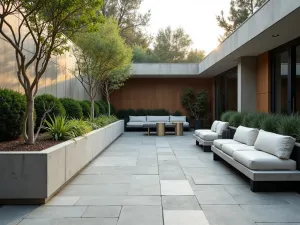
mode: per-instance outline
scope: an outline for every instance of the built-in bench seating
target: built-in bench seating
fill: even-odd
[[[300,191],[300,171],[299,164],[300,164],[299,149],[295,145],[295,139],[291,137],[276,134],[257,129],[240,126],[237,129],[234,135],[233,139],[222,139],[214,140],[211,149],[214,155],[214,160],[218,160],[222,159],[227,162],[249,178],[250,180],[251,189],[253,192],[262,191],[295,190]]]
[[[129,121],[126,121],[126,130],[139,130],[144,128],[142,127],[146,124],[154,125],[157,123],[166,123],[166,127],[168,127],[168,125],[173,125],[171,124],[177,122],[181,122],[183,123],[183,127],[185,130],[189,130],[190,126],[189,122],[187,121],[187,117],[185,116],[175,116],[169,115],[171,116],[129,116]]]
[[[228,125],[230,125],[226,122],[216,121],[214,121],[210,130],[203,129],[197,130],[195,130],[194,135],[193,135],[196,140],[196,145],[199,145],[203,147],[204,152],[210,152],[211,150],[211,146],[213,145],[213,141],[219,139],[223,138],[222,137],[223,132],[228,129]]]

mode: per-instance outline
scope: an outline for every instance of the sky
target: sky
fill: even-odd
[[[140,10],[143,14],[144,13],[151,9],[151,18],[149,27],[146,28],[147,32],[155,36],[157,32],[160,28],[164,28],[170,25],[174,29],[179,27],[183,28],[193,41],[193,48],[204,50],[208,54],[218,46],[218,37],[223,34],[223,30],[217,25],[216,16],[220,14],[221,10],[224,10],[225,15],[229,12],[230,0],[143,0]]]

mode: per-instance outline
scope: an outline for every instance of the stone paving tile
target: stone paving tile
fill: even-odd
[[[18,225],[117,225],[117,218],[56,218],[54,219],[25,219]]]
[[[118,223],[118,225],[163,225],[162,209],[161,206],[124,206],[122,209]]]
[[[100,157],[95,160],[95,161],[91,163],[91,166],[136,166],[137,157]]]
[[[128,192],[130,185],[131,184],[102,184],[98,185],[68,185],[57,195],[60,196],[98,196],[117,195],[126,195]]]
[[[4,207],[0,207],[0,225],[5,225],[9,224],[13,225],[18,223],[18,222],[24,218],[35,209],[38,207],[36,206],[2,206]]]
[[[194,193],[188,181],[186,180],[162,180],[160,181],[161,185],[161,194],[164,195],[194,195]]]
[[[232,175],[196,175],[192,177],[195,183],[195,184],[199,185],[203,184],[212,185],[220,184],[222,185],[229,184],[243,184],[244,182],[241,177],[239,177]]]
[[[76,217],[81,218],[85,211],[86,211],[87,207],[83,206],[42,206],[36,209],[27,216],[25,217],[28,218],[61,218]]]
[[[132,175],[79,175],[71,181],[70,184],[85,185],[104,184],[122,184],[131,183],[132,177]]]
[[[46,203],[46,205],[51,206],[70,206],[75,205],[77,201],[78,201],[80,197],[78,196],[57,196],[53,197],[50,201]]]
[[[82,217],[97,218],[118,218],[120,214],[122,206],[89,206],[85,212],[84,213]]]
[[[205,164],[204,166],[203,162],[198,159],[179,159],[178,161],[182,168],[191,167],[193,168],[198,167],[205,167]]]
[[[164,225],[209,225],[209,224],[203,212],[199,210],[164,210]]]
[[[226,225],[255,225],[255,223],[248,214],[244,212],[242,208],[238,205],[201,205],[203,211],[209,223],[209,225],[221,225],[219,224]]]
[[[100,166],[100,167],[90,165],[79,174],[92,174],[105,175],[103,174],[110,175],[120,175],[118,174],[124,175],[133,174],[136,169],[136,167],[134,166],[128,167],[130,166],[122,166],[124,167],[116,166],[110,166],[104,167]]]
[[[199,210],[201,209],[199,204],[195,196],[162,196],[162,201],[163,209],[166,210]]]
[[[136,166],[134,171],[133,174],[136,175],[158,175],[158,167],[156,166]]]
[[[234,205],[238,204],[230,194],[225,190],[219,190],[217,191],[213,189],[205,189],[207,190],[198,191],[194,191],[200,205],[217,205]]]
[[[138,157],[136,166],[148,166],[153,167],[158,166],[157,158],[139,158]]]
[[[169,147],[162,148],[158,147],[157,149],[157,153],[173,153],[172,149]]]
[[[249,185],[248,187],[243,185],[224,185],[225,188],[238,204],[243,205],[271,205],[290,204],[282,198],[281,198],[275,193],[254,193],[249,189]]]
[[[161,204],[161,196],[107,196],[98,197],[94,196],[89,196],[84,197],[80,197],[80,198],[76,204],[76,205],[91,206],[104,206],[109,205],[116,206],[120,205],[127,206],[139,206],[143,205],[148,206],[160,206]]]
[[[129,190],[128,195],[134,195],[138,196],[143,195],[151,196],[152,195],[160,195],[160,189],[159,176],[157,175],[133,175]]]
[[[255,222],[263,222],[268,223],[275,222],[288,223],[286,222],[296,223],[300,223],[300,216],[299,212],[300,212],[299,208],[295,207],[292,205],[241,205],[241,206],[244,210],[244,212],[250,216]]]

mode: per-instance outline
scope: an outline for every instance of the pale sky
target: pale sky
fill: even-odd
[[[175,28],[182,27],[185,31],[190,36],[193,41],[193,48],[203,49],[207,54],[217,47],[219,35],[223,34],[223,30],[217,26],[216,15],[220,14],[221,10],[224,10],[226,16],[230,6],[230,0],[143,0],[140,11],[145,12],[150,9],[152,14],[149,27],[147,29],[148,33],[155,35],[160,28],[164,28],[170,25],[173,29]]]

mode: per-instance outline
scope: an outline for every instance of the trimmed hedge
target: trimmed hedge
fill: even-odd
[[[82,109],[83,117],[86,118],[90,118],[90,104],[88,102],[84,101],[78,101]]]
[[[17,92],[11,90],[5,89],[0,89],[0,141],[8,141],[17,139],[21,134],[22,132],[24,122],[24,118],[26,111],[26,100],[25,96]]]
[[[148,116],[146,115],[155,116],[167,116],[171,115],[168,110],[164,109],[139,109],[135,110],[131,109],[122,109],[118,111],[117,110],[116,117],[120,119],[128,119],[130,115],[131,116]],[[177,116],[182,116],[182,113],[178,111],[172,114],[172,115]]]
[[[51,107],[52,109],[48,116],[52,117],[59,116],[65,116],[66,114],[65,108],[58,98],[57,98],[52,95],[48,94],[45,94],[38,96],[35,98],[35,102],[36,120],[36,126],[37,128],[40,124],[42,117],[43,116],[45,112],[45,108],[48,109],[47,107]]]
[[[73,99],[69,98],[61,98],[60,100],[64,107],[66,111],[66,116],[70,118],[77,119],[79,119],[83,117],[82,108],[79,102]]]
[[[286,115],[282,115],[261,113],[242,113],[229,111],[222,114],[221,119],[222,121],[227,122],[229,121],[230,126],[238,127],[240,125],[253,128],[262,129],[266,131],[275,133],[294,137],[299,143],[300,139],[300,115],[294,115],[290,116]],[[242,118],[242,122],[240,122]]]

